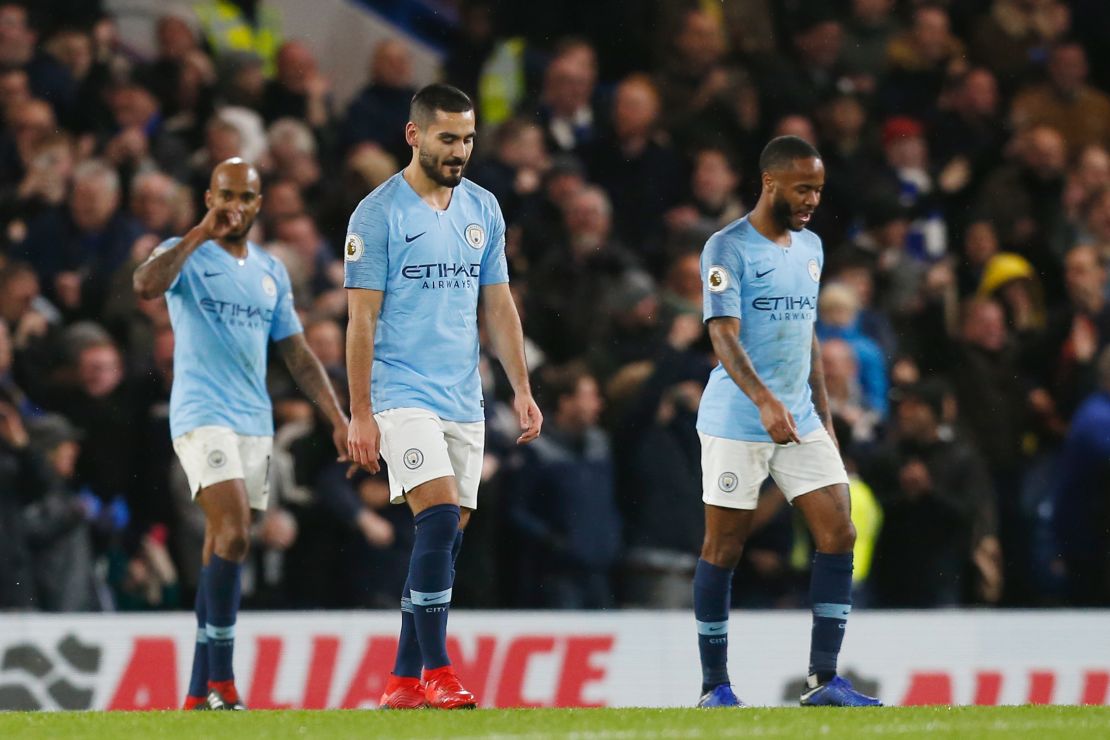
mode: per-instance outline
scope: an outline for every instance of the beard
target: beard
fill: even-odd
[[[772,202],[771,214],[776,224],[781,228],[799,232],[802,228],[795,228],[793,224],[793,211],[788,201],[783,198],[776,197]]]
[[[460,159],[452,157],[438,162],[432,154],[422,151],[419,156],[419,163],[426,176],[437,184],[444,187],[453,188],[459,185],[461,181],[466,162]],[[444,173],[442,166],[460,166],[459,174]]]

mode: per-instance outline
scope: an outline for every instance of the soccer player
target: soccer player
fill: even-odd
[[[837,672],[837,661],[851,604],[852,555],[855,533],[850,518],[848,479],[835,441],[814,326],[823,256],[820,238],[805,228],[818,205],[826,176],[819,153],[801,138],[786,136],[771,140],[760,156],[762,193],[753,211],[710,237],[701,257],[705,320],[719,364],[712,372],[700,408],[697,426],[701,440],[706,533],[694,580],[694,606],[703,677],[700,707],[743,706],[732,690],[727,670],[728,620],[731,580],[749,531],[761,486],[770,473],[790,503],[803,513],[816,545],[810,589],[813,620],[807,689],[801,696],[801,705],[870,706],[880,702],[855,691]]]
[[[266,509],[273,428],[271,405],[266,389],[268,343],[273,340],[300,389],[322,409],[334,427],[334,440],[341,460],[346,460],[347,421],[323,368],[306,343],[294,308],[289,277],[283,264],[246,239],[261,205],[259,174],[252,165],[236,157],[215,167],[204,199],[209,210],[198,225],[181,237],[167,240],[133,273],[134,290],[147,300],[165,294],[175,335],[174,376],[171,393],[170,422],[174,446],[194,497],[206,516],[203,558],[196,599],[197,635],[192,674],[185,709],[244,709],[235,686],[232,661],[240,588],[240,569],[248,550],[251,510]]]
[[[396,664],[380,703],[384,708],[473,708],[475,697],[460,685],[446,652],[446,627],[457,556],[469,517],[475,508],[484,450],[483,400],[478,370],[479,346],[476,311],[481,296],[486,328],[514,390],[514,406],[522,431],[517,443],[528,443],[539,435],[543,418],[530,392],[520,320],[508,285],[504,219],[493,195],[462,177],[474,144],[475,118],[471,100],[456,88],[436,83],[420,90],[412,100],[405,136],[412,149],[412,162],[366,197],[353,212],[345,245],[345,282],[349,297],[347,356],[352,418],[348,444],[353,461],[377,473],[379,454],[386,462],[393,503],[407,502],[414,514],[416,529],[408,579],[401,598],[402,620]]]

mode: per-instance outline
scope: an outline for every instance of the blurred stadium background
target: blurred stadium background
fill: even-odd
[[[193,634],[191,606],[203,525],[172,452],[167,423],[173,340],[164,301],[136,301],[130,272],[163,239],[195,224],[212,164],[241,154],[263,171],[265,200],[254,238],[288,265],[310,345],[343,384],[345,307],[340,249],[353,205],[410,159],[402,137],[409,99],[420,84],[443,78],[476,98],[481,136],[467,176],[497,194],[509,225],[508,256],[547,426],[542,442],[519,451],[500,368],[483,357],[489,435],[480,506],[459,563],[452,650],[463,678],[486,706],[679,705],[694,701],[698,678],[689,585],[702,534],[696,410],[712,360],[702,323],[698,252],[706,237],[754,205],[760,184],[755,159],[769,136],[791,132],[819,146],[829,181],[813,225],[827,251],[818,325],[843,453],[852,473],[857,542],[856,604],[842,664],[861,688],[891,703],[1108,703],[1110,644],[1104,637],[1110,590],[1110,5],[1102,0],[565,0],[549,4],[496,0],[202,0],[41,0],[0,7],[0,709],[170,708],[179,704]],[[236,662],[250,707],[373,707],[392,663],[397,605],[411,544],[411,516],[388,499],[381,477],[347,481],[329,454],[330,435],[278,366],[270,377],[277,425],[271,508],[254,528]],[[809,619],[805,601],[809,542],[771,485],[732,590],[740,693],[751,703],[790,703],[797,696]]]

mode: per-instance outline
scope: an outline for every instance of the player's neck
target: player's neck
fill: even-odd
[[[430,179],[424,172],[415,158],[403,171],[402,175],[406,181],[423,201],[436,210],[445,211],[450,205],[453,193],[453,188],[441,185]]]
[[[747,220],[762,236],[781,247],[791,247],[792,237],[790,230],[778,224],[767,201],[761,197],[749,215]]]
[[[218,245],[226,251],[233,257],[237,259],[243,259],[247,257],[248,253],[247,239],[244,237],[241,239],[234,240],[224,239],[218,239],[214,240]]]

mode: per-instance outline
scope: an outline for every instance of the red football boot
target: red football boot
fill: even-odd
[[[207,696],[195,696],[187,695],[183,706],[183,710],[208,710]]]
[[[390,674],[385,690],[378,705],[383,709],[417,709],[424,708],[426,704],[424,684],[417,678],[398,676]]]
[[[472,709],[476,707],[476,700],[473,694],[462,687],[452,666],[448,665],[432,670],[424,672],[425,694],[428,706],[433,708],[446,709]]]

